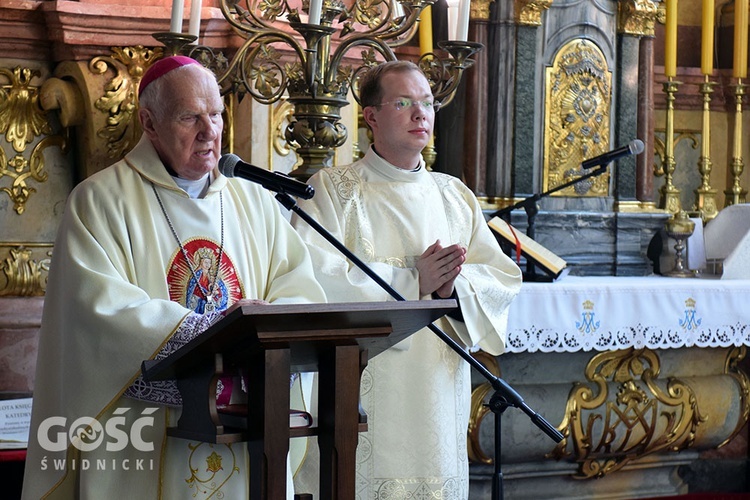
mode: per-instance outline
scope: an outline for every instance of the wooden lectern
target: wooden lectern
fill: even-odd
[[[306,304],[250,306],[238,308],[167,358],[158,361],[148,360],[143,362],[142,370],[145,381],[175,379],[183,401],[183,411],[177,427],[168,429],[169,436],[214,443],[247,442],[250,461],[250,499],[255,500],[274,500],[286,498],[286,467],[290,436],[318,435],[320,457],[320,497],[327,500],[348,500],[355,497],[355,469],[358,432],[366,429],[366,416],[360,415],[359,402],[360,376],[369,359],[458,307],[454,300],[431,300],[372,303]],[[302,371],[319,371],[319,413],[317,427],[289,430],[290,373]],[[216,405],[216,386],[219,375],[235,373],[242,368],[249,376],[247,416],[238,423],[236,417],[222,416]]]

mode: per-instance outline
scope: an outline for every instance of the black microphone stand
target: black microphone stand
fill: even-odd
[[[483,376],[491,385],[495,391],[487,406],[493,413],[495,417],[495,447],[494,472],[492,486],[494,500],[499,500],[503,499],[502,480],[502,473],[500,464],[501,440],[501,414],[509,407],[517,407],[527,414],[533,423],[556,442],[560,442],[564,437],[559,431],[526,404],[523,399],[507,382],[491,373],[485,366],[474,358],[435,324],[431,324],[427,327]],[[390,295],[399,302],[406,300],[366,264],[357,257],[347,248],[316,221],[297,205],[295,198],[284,192],[278,192],[275,197],[286,209],[293,211]]]
[[[539,209],[536,203],[542,198],[593,177],[600,175],[606,171],[609,164],[608,162],[590,170],[582,176],[567,182],[541,193],[534,194],[512,205],[496,211],[489,215],[490,219],[498,216],[510,223],[509,214],[514,210],[520,208],[524,208],[527,216],[527,226],[526,235],[533,239],[535,238],[535,219]],[[530,281],[534,281],[536,277],[536,272],[534,267],[534,263],[527,259],[527,277]]]

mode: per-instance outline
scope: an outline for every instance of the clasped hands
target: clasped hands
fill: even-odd
[[[419,276],[420,296],[430,295],[435,293],[442,298],[449,298],[453,293],[455,280],[461,271],[461,267],[466,259],[466,248],[458,244],[443,247],[438,239],[437,241],[428,247],[418,259],[416,265]]]

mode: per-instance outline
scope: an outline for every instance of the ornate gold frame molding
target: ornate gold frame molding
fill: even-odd
[[[0,134],[16,154],[8,155],[4,147],[0,147],[0,190],[8,195],[13,203],[15,212],[19,215],[23,214],[26,204],[31,196],[36,190],[30,182],[43,183],[47,181],[48,175],[44,170],[45,162],[43,153],[46,148],[56,145],[65,151],[68,142],[61,136],[52,135],[52,129],[45,112],[39,105],[39,87],[32,85],[32,81],[41,76],[40,72],[33,69],[17,66],[12,69],[0,68],[0,79],[6,82],[0,84]],[[30,155],[24,155],[32,144]]]
[[[0,243],[0,293],[0,297],[9,296],[41,296],[45,293],[53,245],[42,243]]]

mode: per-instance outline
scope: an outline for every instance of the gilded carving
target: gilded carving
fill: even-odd
[[[620,469],[632,461],[652,454],[689,448],[694,441],[697,429],[706,419],[700,415],[694,392],[688,384],[676,378],[660,380],[660,359],[652,349],[632,349],[604,352],[594,356],[586,367],[585,374],[588,383],[576,383],[569,394],[564,418],[559,428],[565,437],[551,453],[551,457],[558,459],[572,456],[579,464],[578,472],[574,477],[581,479],[602,477]]]
[[[657,16],[658,6],[653,0],[621,0],[618,4],[618,32],[624,34],[654,37],[654,26]]]
[[[45,292],[52,248],[52,244],[21,244],[8,249],[7,257],[0,263],[5,283],[0,280],[0,296],[42,296]]]
[[[44,169],[43,149],[53,144],[64,147],[65,141],[60,137],[50,135],[52,130],[44,111],[39,104],[39,88],[31,85],[32,79],[41,75],[38,71],[27,68],[15,67],[12,71],[6,68],[0,68],[0,75],[6,78],[8,83],[0,86],[0,132],[17,153],[9,158],[4,149],[0,147],[0,181],[6,176],[10,181],[10,186],[4,185],[0,189],[8,195],[13,202],[16,213],[22,215],[30,195],[37,190],[26,182],[31,179],[41,184],[47,180],[47,174]],[[43,135],[48,136],[38,142],[28,160],[23,154],[31,143]]]
[[[489,21],[490,17],[490,6],[495,0],[475,0],[470,2],[470,19],[484,21]]]
[[[163,48],[150,49],[139,46],[122,48],[114,47],[110,56],[102,56],[92,59],[89,63],[89,69],[93,74],[100,75],[105,74],[110,68],[115,72],[115,76],[104,85],[104,94],[95,101],[94,106],[107,116],[105,126],[97,131],[97,135],[106,141],[107,157],[114,159],[118,159],[124,156],[137,142],[141,134],[140,128],[135,117],[137,106],[137,88],[144,73],[152,63],[161,57]]]
[[[582,161],[609,150],[611,95],[611,75],[604,56],[598,46],[586,39],[574,39],[562,46],[546,73],[545,122],[543,187],[545,191],[555,188],[582,176],[585,172],[580,165]],[[555,192],[556,196],[604,196],[608,194],[609,174],[606,172]]]
[[[470,417],[467,440],[468,438],[467,447],[468,454],[470,462],[479,463],[492,464],[493,460],[482,450],[480,435],[480,427],[483,420],[489,413],[492,418],[491,410],[485,405],[485,401],[489,399],[493,394],[493,388],[489,382],[484,382],[473,389],[471,397]],[[501,377],[500,368],[495,357],[483,351],[478,351],[472,354],[474,358],[481,362],[494,376]]]
[[[750,379],[746,373],[740,368],[740,362],[746,357],[746,346],[730,348],[725,361],[724,373],[732,377],[738,384],[740,391],[740,406],[741,414],[733,431],[717,448],[721,447],[733,440],[735,436],[741,432],[746,426],[750,417]]]
[[[515,22],[520,25],[537,26],[541,26],[541,14],[550,8],[553,0],[515,0]]]

